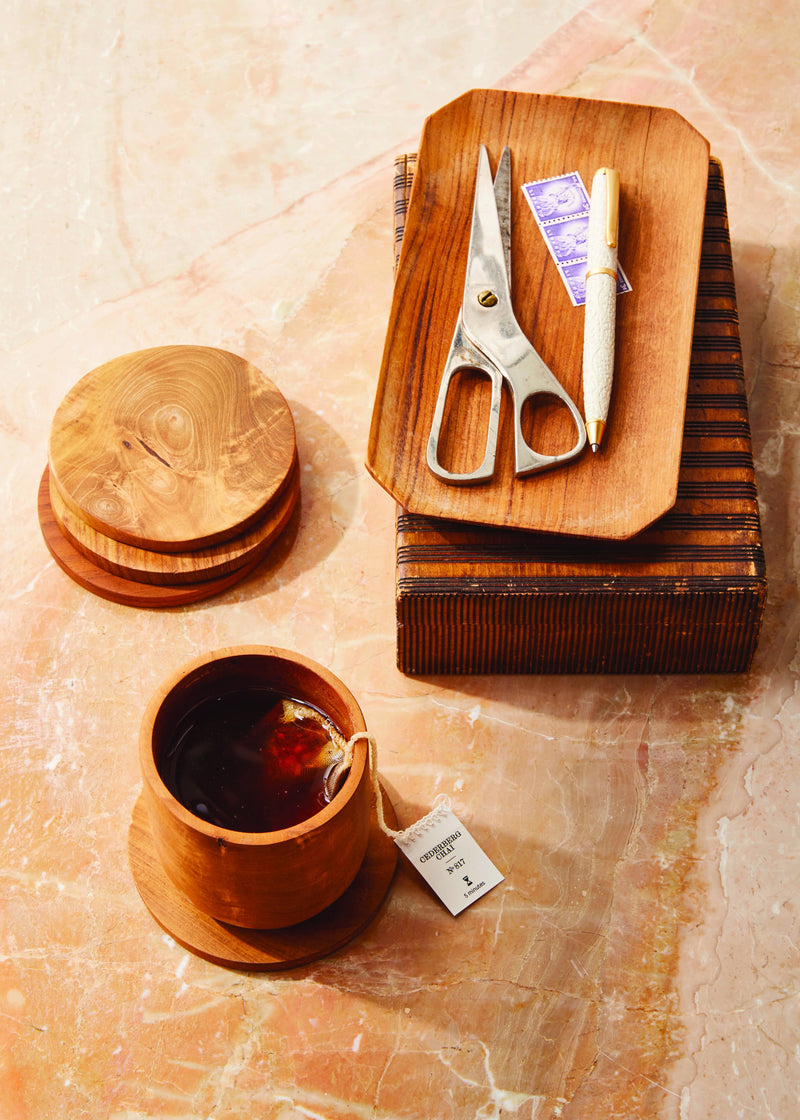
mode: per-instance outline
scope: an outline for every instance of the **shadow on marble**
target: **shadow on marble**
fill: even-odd
[[[634,756],[625,767],[615,767],[616,812],[593,801],[598,790],[604,802],[610,782],[588,772],[573,783],[564,782],[563,794],[574,801],[575,834],[556,846],[538,838],[534,824],[524,839],[510,829],[473,828],[473,833],[508,877],[504,883],[448,925],[443,924],[441,906],[407,863],[401,863],[386,907],[357,943],[296,975],[362,998],[369,1006],[374,1031],[395,1015],[409,1015],[409,1033],[394,1050],[391,1081],[400,1086],[419,1041],[447,1067],[430,1103],[431,1115],[441,1115],[445,1094],[483,1080],[489,1038],[493,1076],[498,1084],[514,1085],[521,1094],[545,1098],[551,1106],[570,1100],[620,1032],[620,1022],[627,1018],[632,1076],[627,1097],[636,1104],[655,1093],[654,1082],[662,1080],[669,1047],[679,1033],[670,986],[682,909],[683,861],[660,853],[664,867],[628,849],[643,807],[642,759]],[[414,820],[426,810],[422,804],[405,804],[403,816]],[[670,904],[654,908],[652,901],[664,894]]]
[[[333,511],[334,496],[329,485],[329,479],[352,479],[358,477],[359,469],[343,438],[323,417],[306,406],[295,401],[288,401],[295,423],[301,475],[300,496],[295,510],[286,528],[254,571],[222,595],[178,608],[182,611],[203,611],[227,601],[251,601],[267,597],[279,581],[290,583],[323,564],[324,560],[337,546],[352,520],[353,512],[345,503],[337,503],[335,517]],[[324,470],[320,471],[314,467],[314,457],[324,454]]]

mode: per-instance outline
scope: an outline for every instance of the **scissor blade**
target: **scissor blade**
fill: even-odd
[[[500,216],[486,148],[481,144],[473,208],[472,225],[465,283],[465,306],[469,305],[470,299],[482,290],[493,292],[504,309],[510,312],[510,297],[507,259],[508,247],[504,242]],[[510,166],[510,156],[504,171],[502,158],[498,172],[501,195],[509,193],[505,186],[506,172]]]
[[[503,150],[494,179],[494,187],[495,201],[500,227],[508,286],[510,292],[511,286],[511,268],[510,263],[511,215],[510,209],[511,197],[511,156],[510,149],[507,145]]]

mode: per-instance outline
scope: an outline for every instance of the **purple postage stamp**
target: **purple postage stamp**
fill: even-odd
[[[560,266],[559,271],[569,291],[574,306],[580,306],[585,303],[586,293],[586,277],[587,263],[585,259],[566,263]],[[618,264],[617,296],[632,290],[629,281]]]
[[[585,278],[587,263],[587,242],[590,201],[579,172],[575,171],[559,176],[524,184],[522,189],[536,219],[540,231],[565,285],[574,306],[585,304]],[[633,290],[619,263],[618,265],[617,295]]]
[[[560,268],[561,275],[568,287],[572,301],[576,306],[584,305],[586,296],[586,261],[579,261],[567,264]]]
[[[588,211],[590,203],[584,185],[578,172],[572,172],[567,174],[524,184],[522,188],[537,219],[541,223],[572,217]]]
[[[543,230],[551,252],[559,265],[581,258],[585,259],[587,254],[588,220],[588,215],[578,217],[549,225]]]

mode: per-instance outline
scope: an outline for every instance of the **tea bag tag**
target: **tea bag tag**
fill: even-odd
[[[457,915],[501,882],[504,877],[451,810],[444,798],[430,813],[404,831],[393,835],[395,842],[452,914]]]
[[[505,879],[452,811],[448,797],[440,795],[431,811],[407,828],[399,831],[389,828],[384,818],[377,766],[377,745],[374,737],[366,732],[358,732],[348,741],[340,767],[342,772],[351,765],[353,744],[362,738],[368,741],[371,776],[374,790],[378,826],[399,847],[454,917]]]

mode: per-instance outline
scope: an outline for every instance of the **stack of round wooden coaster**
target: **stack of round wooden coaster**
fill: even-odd
[[[163,346],[131,353],[100,366],[79,381],[60,404],[51,427],[48,462],[39,487],[38,512],[44,539],[55,560],[76,582],[100,596],[123,604],[154,607],[180,605],[214,595],[238,582],[254,568],[286,526],[297,503],[300,489],[294,425],[289,407],[278,389],[256,367],[229,352],[200,346]]]

